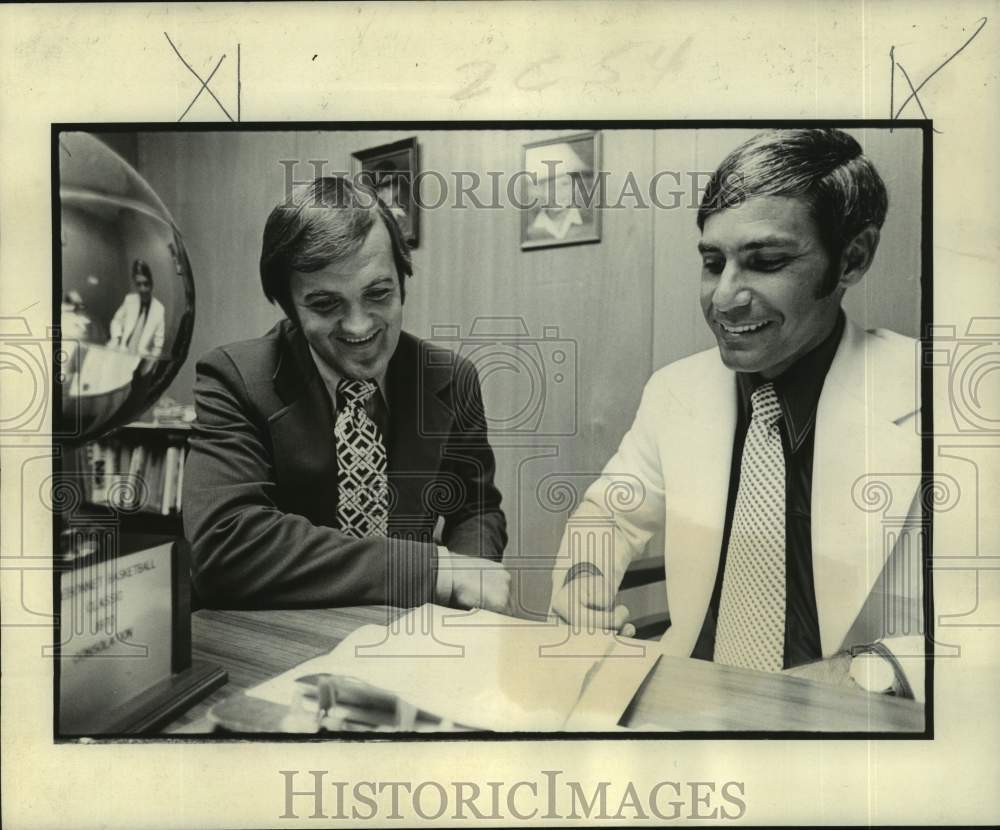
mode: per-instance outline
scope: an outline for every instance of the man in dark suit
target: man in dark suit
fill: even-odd
[[[506,610],[510,579],[500,562],[506,541],[506,524],[494,478],[495,460],[488,439],[478,376],[471,363],[401,331],[406,276],[413,274],[409,253],[396,221],[374,194],[340,177],[320,178],[274,208],[265,226],[260,267],[264,294],[288,316],[263,337],[215,349],[198,361],[195,394],[197,416],[185,473],[183,516],[192,551],[192,577],[201,601],[218,607],[307,607],[381,603],[408,607],[426,602]]]

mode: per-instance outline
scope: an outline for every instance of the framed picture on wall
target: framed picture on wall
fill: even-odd
[[[419,211],[413,188],[415,179],[419,171],[418,147],[416,138],[410,138],[352,153],[353,175],[373,187],[395,216],[410,247],[417,248],[419,240]]]
[[[587,243],[601,242],[602,179],[596,174],[600,167],[600,133],[595,131],[581,133],[524,144],[522,169],[528,174],[521,177],[521,250]]]

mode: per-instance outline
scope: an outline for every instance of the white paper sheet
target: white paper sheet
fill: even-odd
[[[567,721],[578,701],[589,673],[619,644],[619,654],[636,657],[651,651],[646,644],[623,640],[608,632],[572,632],[563,624],[516,619],[482,610],[463,612],[427,604],[404,615],[388,626],[370,625],[356,630],[330,653],[306,662],[247,693],[280,704],[290,703],[296,678],[320,672],[352,676],[391,692],[437,716],[466,726],[499,731],[557,731],[567,728]],[[601,673],[603,688],[617,687],[615,694],[606,696],[611,706],[606,712],[592,698],[579,729],[612,728],[645,674],[638,664],[651,661],[616,659],[616,663],[632,669],[619,675],[628,689],[614,683],[615,668]]]

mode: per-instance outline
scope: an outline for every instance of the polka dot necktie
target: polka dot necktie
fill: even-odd
[[[388,513],[388,488],[386,452],[377,426],[366,411],[365,404],[377,390],[376,384],[370,380],[343,379],[338,383],[337,394],[339,405],[335,423],[336,450],[338,465],[338,491],[337,516],[339,527],[344,533],[357,538],[387,535]]]
[[[727,552],[714,655],[715,662],[771,672],[782,671],[784,658],[786,581],[785,464],[779,427],[780,405],[772,383],[759,386],[751,396],[752,416],[743,448],[738,492]]]

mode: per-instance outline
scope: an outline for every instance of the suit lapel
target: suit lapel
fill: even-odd
[[[325,524],[335,524],[337,467],[332,409],[327,392],[309,354],[305,339],[298,327],[287,321],[281,324],[282,349],[273,379],[275,392],[286,405],[268,417],[274,449],[274,462],[278,479],[291,491],[290,502],[296,511]]]
[[[390,517],[390,529],[397,534],[422,531],[433,499],[430,487],[437,478],[442,461],[442,449],[451,429],[453,417],[444,400],[451,384],[451,369],[428,360],[417,339],[403,332],[387,371],[386,390],[389,419],[387,446],[391,499],[393,507]]]
[[[679,411],[665,426],[670,440],[663,457],[666,506],[666,579],[671,626],[663,644],[672,652],[688,656],[693,648],[709,605],[718,567],[725,519],[737,407],[737,390],[734,374],[723,365],[715,349],[692,367],[693,371],[681,384],[684,399],[673,402]],[[690,465],[696,458],[696,468]]]
[[[905,370],[884,345],[849,321],[824,384],[817,409],[811,508],[814,583],[823,655],[828,656],[839,650],[891,552],[884,525],[886,498],[905,513],[913,497],[920,468],[919,444],[912,430],[895,422],[914,410],[913,398],[901,393],[907,386],[894,382],[893,374]]]

